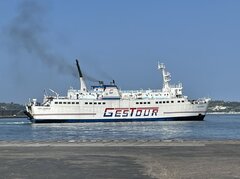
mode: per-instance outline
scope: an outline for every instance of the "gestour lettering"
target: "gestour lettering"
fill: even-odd
[[[104,117],[142,117],[153,116],[157,116],[159,109],[158,107],[148,107],[146,108],[106,108],[104,112]]]

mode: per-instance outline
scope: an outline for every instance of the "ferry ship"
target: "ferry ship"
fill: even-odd
[[[68,91],[67,96],[62,96],[50,89],[54,95],[44,95],[43,102],[40,103],[35,99],[30,100],[26,107],[25,113],[31,122],[36,123],[59,123],[90,122],[122,122],[145,121],[200,121],[204,120],[210,99],[206,98],[191,100],[186,96],[183,95],[183,87],[181,83],[174,85],[170,85],[171,75],[166,69],[164,64],[158,64],[158,69],[162,72],[163,80],[163,85],[162,89],[152,90],[151,89],[145,90],[130,90],[126,91],[120,90],[114,81],[107,85],[100,81],[99,84],[88,89],[82,72],[81,71],[78,60],[76,60],[76,64],[80,80],[80,89],[78,90],[71,88]]]

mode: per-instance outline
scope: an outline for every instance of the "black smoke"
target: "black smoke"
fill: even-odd
[[[74,58],[73,63],[71,66],[60,54],[53,53],[54,50],[50,47],[48,41],[43,37],[47,31],[46,26],[44,22],[44,19],[48,11],[46,4],[41,4],[41,1],[29,0],[21,0],[18,7],[15,18],[11,21],[6,30],[7,34],[7,41],[10,48],[13,54],[20,53],[28,53],[32,60],[40,60],[44,64],[50,68],[55,68],[59,73],[77,76],[77,72],[74,63]]]

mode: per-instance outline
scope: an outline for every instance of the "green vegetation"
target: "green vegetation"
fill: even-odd
[[[22,117],[26,116],[24,114],[25,107],[23,105],[12,103],[0,103],[0,116],[1,118],[12,117]]]
[[[212,112],[227,113],[240,113],[240,102],[233,102],[217,101],[211,101],[209,106],[209,110],[207,111]]]

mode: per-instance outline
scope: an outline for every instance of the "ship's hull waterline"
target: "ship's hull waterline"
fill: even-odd
[[[203,121],[205,117],[205,115],[200,115],[198,116],[192,116],[182,117],[156,118],[142,118],[124,119],[31,119],[29,120],[33,123],[71,123],[107,123],[116,122],[114,123],[123,122],[146,122],[165,121]]]

